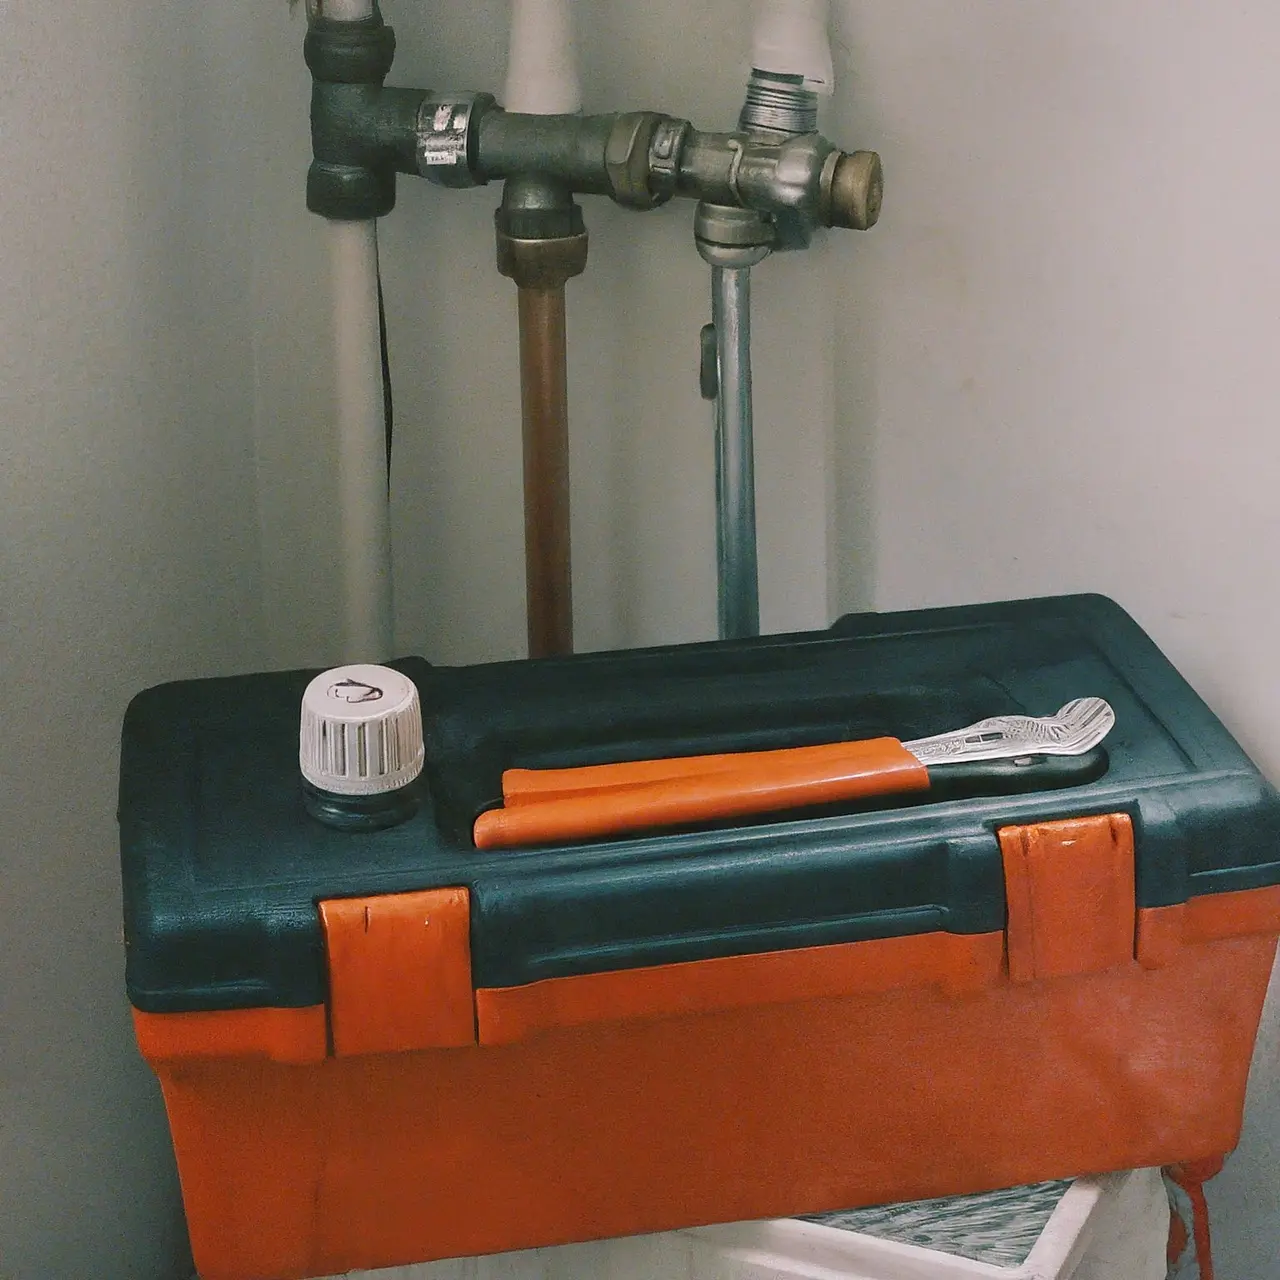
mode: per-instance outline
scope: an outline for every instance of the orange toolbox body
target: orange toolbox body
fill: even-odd
[[[1223,1155],[1238,1141],[1249,1062],[1280,929],[1280,800],[1232,738],[1131,619],[1103,598],[1085,596],[844,619],[828,632],[457,669],[397,661],[421,692],[427,750],[421,809],[406,823],[377,833],[332,831],[305,812],[297,777],[298,705],[311,671],[163,685],[138,696],[125,719],[120,807],[129,987],[139,1045],[163,1086],[201,1280],[280,1280],[716,1222],[821,1211]],[[1082,694],[1108,699],[1117,721],[1104,746],[1073,762],[1032,757],[984,769],[931,769],[908,791],[584,841],[478,850],[472,823],[501,801],[503,772],[923,736],[996,714],[1043,714]]]

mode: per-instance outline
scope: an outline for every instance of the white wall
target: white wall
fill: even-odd
[[[889,608],[1089,589],[1110,593],[1133,612],[1271,774],[1280,780],[1280,681],[1277,677],[1280,421],[1280,259],[1275,228],[1280,176],[1270,161],[1280,124],[1280,12],[1266,5],[1115,0],[1105,5],[992,3],[988,0],[842,1],[839,21],[847,130],[881,147],[889,186],[883,223],[861,252],[838,256],[836,288],[859,312],[841,341],[836,490],[872,506],[842,510],[835,563],[846,566],[839,602]],[[1269,1015],[1257,1061],[1244,1141],[1214,1195],[1220,1275],[1230,1280],[1275,1275],[1280,1214],[1280,1072],[1275,1014]]]
[[[1280,24],[1263,6],[1120,0],[1106,6],[979,0],[839,0],[834,136],[884,153],[890,190],[882,227],[763,265],[757,276],[758,427],[764,621],[769,629],[822,623],[832,611],[1086,588],[1110,591],[1134,611],[1276,777],[1280,758],[1267,728],[1280,700],[1269,659],[1276,619],[1272,338],[1278,299],[1271,144],[1280,91],[1270,69]],[[0,3],[0,371],[1,662],[13,716],[30,716],[46,748],[76,761],[74,786],[42,771],[36,752],[11,755],[4,768],[3,900],[9,907],[0,971],[0,1273],[22,1280],[86,1275],[133,1280],[180,1275],[181,1233],[159,1098],[132,1050],[123,1000],[112,810],[119,717],[131,691],[168,677],[329,659],[337,631],[325,594],[334,545],[319,509],[332,484],[323,227],[301,207],[307,142],[301,20],[279,0],[196,5]],[[707,273],[692,248],[688,205],[637,216],[588,200],[592,264],[569,288],[578,626],[584,647],[703,637],[714,628],[711,430],[695,381],[697,330],[706,318]],[[382,232],[397,400],[395,507],[400,648],[448,661],[518,654],[523,630],[513,294],[492,268],[491,190],[451,194],[408,180]],[[737,113],[747,43],[744,3],[604,0],[582,8],[586,107],[656,106],[718,127]],[[1280,1190],[1275,1018],[1269,1020],[1244,1145],[1216,1195],[1223,1277],[1267,1275]],[[397,81],[483,88],[501,83],[506,4],[386,1],[400,37]]]
[[[0,963],[0,1274],[7,1280],[141,1280],[185,1274],[180,1211],[159,1094],[133,1047],[124,996],[114,806],[119,721],[131,693],[164,679],[329,660],[339,635],[328,597],[334,537],[320,513],[333,482],[324,229],[303,207],[309,79],[301,58],[302,19],[281,0],[203,5],[0,2],[0,539],[0,657],[11,719],[35,726],[4,762],[0,874],[7,913]],[[689,205],[638,217],[589,201],[590,275],[570,286],[579,636],[583,647],[710,636],[714,626],[711,425],[696,388],[697,335],[709,306],[707,272],[693,248]],[[382,227],[397,395],[396,501],[400,648],[462,661],[520,653],[524,634],[514,292],[493,268],[492,189],[457,195],[403,182],[400,209]],[[786,335],[760,358],[765,623],[821,623],[826,617],[824,466],[831,412],[830,340],[823,297],[801,298],[802,261],[781,261],[760,272],[758,331]],[[733,0],[691,14],[672,0],[636,11],[616,0],[585,14],[587,107],[654,104],[726,127],[736,116],[748,44]],[[423,6],[388,0],[401,40],[400,83],[498,87],[505,57],[505,0]]]
[[[253,666],[262,661],[246,238],[249,204],[223,138],[244,138],[243,103],[223,70],[244,55],[235,25],[221,7],[83,0],[72,6],[13,0],[0,6],[0,487],[0,665],[5,689],[0,838],[0,1271],[6,1280],[150,1280],[184,1275],[185,1239],[159,1091],[134,1049],[124,992],[114,805],[120,720],[131,693],[164,679]]]

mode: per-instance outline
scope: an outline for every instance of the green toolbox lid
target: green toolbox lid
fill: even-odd
[[[130,1001],[147,1012],[314,1006],[327,997],[319,900],[456,886],[470,890],[472,971],[476,987],[507,987],[547,978],[943,930],[968,935],[1005,927],[1004,877],[995,831],[1005,825],[1117,812],[1129,814],[1136,833],[1138,906],[1167,906],[1194,896],[1280,884],[1280,803],[1243,751],[1131,618],[1104,597],[1079,596],[897,614],[847,616],[826,632],[460,668],[435,667],[416,657],[390,663],[419,689],[425,745],[425,788],[414,816],[383,831],[342,831],[320,823],[305,809],[299,770],[299,704],[315,670],[171,683],[137,695],[124,720],[119,808]],[[916,740],[999,714],[1044,715],[1083,695],[1107,699],[1117,719],[1105,746],[1073,764],[957,772],[921,794],[559,846],[480,851],[471,842],[472,821],[501,800],[501,771],[512,766],[553,767],[885,737]]]

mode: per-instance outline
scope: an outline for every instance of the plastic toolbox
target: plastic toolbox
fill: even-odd
[[[331,831],[303,810],[297,770],[299,700],[311,671],[168,684],[137,696],[124,722],[120,810],[130,997],[140,1046],[164,1088],[197,1264],[205,1280],[294,1277],[957,1193],[1209,1157],[1236,1144],[1253,1041],[1280,928],[1280,806],[1271,786],[1139,627],[1109,600],[1086,596],[843,619],[828,632],[454,669],[398,661],[421,691],[427,745],[426,802],[411,821],[376,834]],[[565,845],[479,851],[470,824],[500,798],[502,771],[886,737],[906,741],[1000,713],[1044,714],[1083,694],[1107,698],[1117,719],[1106,745],[1066,771],[1032,758],[899,796]]]

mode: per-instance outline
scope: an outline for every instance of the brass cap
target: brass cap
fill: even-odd
[[[875,225],[880,215],[883,196],[883,173],[880,158],[876,152],[840,153],[828,174],[824,174],[823,205],[824,220],[828,226],[865,230]]]

